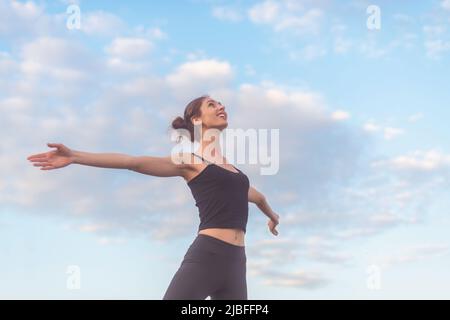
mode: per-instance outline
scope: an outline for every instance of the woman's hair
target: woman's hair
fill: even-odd
[[[191,120],[191,117],[196,116],[201,116],[201,110],[200,108],[204,99],[210,96],[208,95],[203,95],[189,102],[184,111],[184,117],[177,116],[172,122],[172,129],[184,129],[188,130],[190,134],[190,139],[193,143],[195,138],[194,135],[194,125]]]

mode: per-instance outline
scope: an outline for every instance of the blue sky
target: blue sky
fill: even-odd
[[[194,239],[199,218],[191,194],[183,179],[146,176],[127,171],[73,165],[60,170],[40,171],[25,160],[28,155],[49,150],[46,142],[60,142],[73,149],[91,152],[114,152],[138,155],[169,155],[173,145],[167,131],[172,119],[181,114],[188,101],[206,92],[224,103],[229,112],[230,128],[280,129],[280,169],[276,175],[261,175],[258,164],[238,164],[258,190],[265,194],[272,208],[280,215],[279,236],[275,237],[266,229],[267,218],[251,203],[246,240],[248,263],[248,294],[250,299],[347,299],[450,298],[448,267],[450,261],[449,204],[450,133],[447,125],[449,96],[448,83],[450,43],[450,1],[333,1],[329,0],[231,1],[199,0],[162,2],[60,1],[0,1],[0,143],[0,254],[5,258],[0,267],[0,298],[161,299],[187,248]],[[81,28],[68,30],[66,9],[73,3],[81,9]],[[369,4],[379,6],[380,29],[371,30],[367,26]],[[68,287],[70,265],[78,267],[81,286],[75,290]]]

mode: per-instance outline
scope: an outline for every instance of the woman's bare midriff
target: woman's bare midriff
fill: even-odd
[[[211,236],[237,246],[245,246],[245,242],[244,240],[245,236],[245,232],[244,231],[239,229],[219,228],[206,228],[208,229],[203,229],[198,232],[198,234],[203,234]]]

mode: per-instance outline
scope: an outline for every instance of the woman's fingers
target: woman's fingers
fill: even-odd
[[[47,143],[48,147],[50,147],[57,148],[57,149],[65,147],[65,145],[61,143]]]
[[[29,159],[29,161],[34,162],[42,162],[48,159],[45,157],[40,157],[38,158],[33,158]]]
[[[278,235],[278,231],[275,229],[276,227],[279,223],[278,221],[269,220],[268,225],[270,230],[273,234],[277,236]]]
[[[47,166],[50,164],[47,162],[37,162],[39,163],[35,163],[32,165],[37,166]]]
[[[45,158],[47,153],[42,153],[38,154],[35,154],[28,157],[26,158],[29,160],[37,158]]]
[[[46,158],[49,154],[49,152],[44,152],[46,153],[40,153],[31,155],[26,158],[29,160],[30,160],[38,158]],[[62,147],[62,144],[60,143],[47,143],[48,147],[53,147],[57,148]]]
[[[269,229],[271,232],[272,233],[275,235],[278,235],[278,231],[274,228],[277,226],[273,224],[269,224]]]

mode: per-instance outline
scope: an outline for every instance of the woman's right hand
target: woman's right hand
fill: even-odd
[[[62,144],[58,143],[48,143],[47,146],[58,148],[55,150],[44,153],[36,154],[27,157],[28,161],[34,162],[34,166],[42,166],[41,170],[50,170],[65,167],[73,162],[73,152],[69,148]]]

